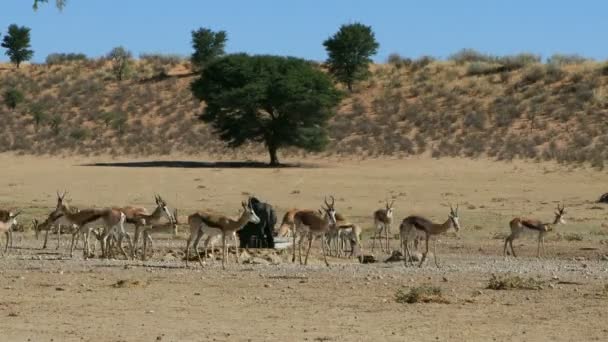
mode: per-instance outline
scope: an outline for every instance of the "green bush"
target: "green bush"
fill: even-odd
[[[6,90],[3,95],[4,103],[7,107],[13,110],[22,102],[24,101],[24,96],[22,92],[14,88],[13,88]]]
[[[449,56],[447,60],[453,61],[460,64],[475,62],[493,63],[497,58],[477,51],[473,49],[469,49],[465,48]]]
[[[428,285],[425,285],[417,287],[411,288],[408,292],[403,289],[399,289],[396,294],[395,299],[397,303],[406,303],[410,304],[417,303],[442,303],[446,304],[450,302],[443,297],[442,293],[441,288]]]
[[[510,290],[515,289],[534,290],[538,290],[542,289],[543,282],[539,280],[533,278],[529,278],[525,279],[518,276],[505,275],[501,276],[497,276],[493,274],[488,284],[487,288],[494,290]]]
[[[590,60],[590,59],[584,57],[577,54],[555,54],[547,59],[547,64],[558,66],[561,66],[575,64],[581,64]]]
[[[88,59],[86,55],[82,53],[50,53],[46,58],[46,64],[49,65],[63,64],[68,62],[79,61],[87,61]]]

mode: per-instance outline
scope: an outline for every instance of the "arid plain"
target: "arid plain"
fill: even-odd
[[[215,167],[200,163],[191,167],[85,166],[95,162],[138,162],[156,159],[126,160],[103,158],[50,158],[1,154],[0,207],[24,209],[19,221],[29,228],[32,217],[43,218],[54,207],[56,190],[68,190],[70,202],[79,207],[137,204],[152,209],[154,193],[161,194],[172,208],[178,208],[181,223],[194,210],[206,208],[233,216],[237,215],[242,200],[251,193],[274,205],[280,217],[290,207],[318,209],[325,195],[335,195],[336,209],[364,228],[363,250],[370,253],[373,211],[381,206],[385,198],[395,198],[396,225],[409,214],[423,214],[438,222],[447,219],[449,203],[459,204],[462,231],[440,236],[437,249],[442,267],[437,269],[431,260],[421,268],[404,267],[402,263],[383,263],[387,255],[374,251],[380,263],[360,264],[354,259],[330,258],[330,269],[321,264],[319,244],[314,245],[314,257],[310,266],[291,264],[287,252],[278,255],[283,261],[277,264],[237,264],[231,258],[226,271],[221,270],[219,261],[209,262],[203,270],[195,262],[187,269],[182,260],[188,227],[181,225],[178,238],[155,236],[155,255],[150,261],[83,259],[80,250],[69,259],[67,236],[58,250],[53,235],[44,251],[31,230],[15,233],[15,247],[0,259],[0,331],[4,341],[110,341],[157,340],[162,341],[303,340],[314,341],[419,340],[578,340],[608,340],[607,310],[608,298],[608,206],[595,203],[608,181],[607,173],[584,168],[570,168],[551,163],[511,162],[444,158],[372,159],[309,159],[303,167],[274,169]],[[514,242],[520,257],[503,259],[502,246],[510,218],[521,215],[551,221],[556,203],[565,203],[568,223],[548,234],[544,259],[535,259],[536,241],[533,235]],[[398,291],[426,285],[440,287],[444,303],[400,303],[395,300]],[[492,276],[533,278],[538,285],[535,289],[492,290],[487,287]],[[173,161],[209,161],[203,157],[171,157]]]

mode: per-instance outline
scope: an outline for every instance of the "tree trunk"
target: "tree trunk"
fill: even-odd
[[[353,91],[353,83],[352,81],[348,81],[347,84],[348,89],[351,94]]]
[[[277,148],[276,146],[272,144],[268,144],[268,150],[270,157],[270,165],[273,166],[278,166],[280,165],[277,154]]]

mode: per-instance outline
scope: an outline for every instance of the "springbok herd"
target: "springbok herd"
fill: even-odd
[[[57,229],[57,249],[60,243],[61,232],[67,230],[72,236],[70,247],[70,257],[79,239],[83,239],[83,254],[85,259],[94,254],[95,243],[91,247],[89,240],[91,233],[100,244],[102,258],[113,257],[113,252],[117,247],[127,259],[136,257],[139,237],[143,234],[142,260],[146,260],[148,244],[152,250],[152,233],[167,232],[177,235],[178,223],[177,210],[171,211],[161,196],[155,196],[156,207],[150,215],[145,208],[135,206],[79,209],[71,208],[65,201],[66,192],[58,193],[56,207],[44,221],[32,220],[37,239],[41,231],[46,231],[43,248],[46,248],[49,230]],[[321,247],[325,264],[329,266],[326,255],[344,256],[349,243],[351,258],[361,246],[361,228],[336,211],[334,197],[330,196],[330,202],[326,198],[321,210],[294,209],[288,210],[274,235],[293,238],[292,262],[295,262],[297,245],[300,264],[306,264],[314,238],[321,237]],[[208,244],[217,238],[221,238],[222,248],[222,269],[228,256],[226,239],[231,236],[235,243],[237,264],[240,260],[236,233],[249,222],[260,223],[260,219],[253,209],[250,200],[242,202],[243,212],[238,219],[203,211],[198,211],[188,216],[189,235],[186,245],[186,267],[190,258],[190,249],[194,248],[200,264],[205,265],[197,246],[204,235],[204,257],[208,257]],[[412,248],[417,248],[418,240],[424,240],[425,248],[417,266],[422,266],[428,254],[430,237],[444,233],[451,228],[460,229],[458,209],[451,206],[446,222],[435,223],[421,216],[408,216],[402,220],[399,229],[401,250],[405,264],[413,263]],[[564,223],[565,207],[558,204],[553,221],[548,224],[536,219],[516,217],[509,222],[511,233],[505,240],[503,254],[516,256],[512,242],[527,230],[538,232],[537,258],[544,252],[544,236],[557,224]],[[394,215],[393,203],[387,201],[385,207],[372,212],[375,230],[372,246],[373,251],[377,241],[383,251],[390,252],[389,238]],[[12,228],[21,212],[0,209],[0,232],[6,236],[5,254],[12,243]],[[302,263],[302,242],[308,236],[308,246]],[[125,224],[134,226],[133,240],[125,228]],[[130,254],[125,251],[123,244],[125,237],[129,246]],[[434,262],[438,266],[437,255],[434,249]],[[164,216],[168,222],[161,222]]]

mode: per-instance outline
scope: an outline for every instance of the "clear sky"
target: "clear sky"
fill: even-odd
[[[143,52],[173,53],[187,55],[191,54],[190,31],[200,27],[228,31],[227,51],[287,55],[323,61],[327,57],[321,42],[337,30],[341,24],[358,21],[372,27],[381,46],[375,60],[384,62],[389,54],[395,52],[404,56],[415,57],[427,54],[442,58],[462,48],[473,48],[483,52],[502,55],[523,52],[531,52],[547,57],[554,53],[575,53],[597,59],[606,59],[608,55],[608,1],[593,0],[564,1],[560,0],[375,0],[213,0],[70,0],[62,13],[52,5],[45,5],[36,12],[32,10],[33,0],[0,0],[0,34],[4,34],[8,25],[14,23],[32,28],[32,46],[35,51],[34,61],[41,62],[50,52],[81,52],[91,56],[101,56],[116,46],[123,45],[137,55]],[[6,61],[7,57],[2,53],[0,60]]]

